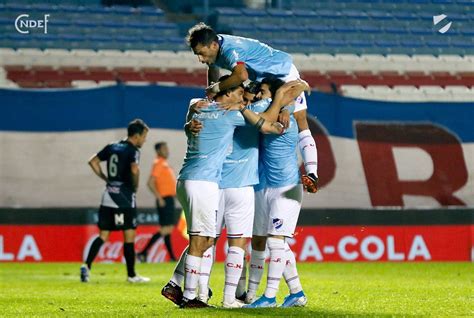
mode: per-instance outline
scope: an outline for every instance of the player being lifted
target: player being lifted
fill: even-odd
[[[210,27],[201,22],[189,29],[187,39],[188,44],[198,58],[200,62],[208,65],[208,86],[205,91],[210,98],[218,92],[242,83],[249,79],[253,81],[261,81],[264,77],[275,76],[286,82],[300,78],[298,71],[293,64],[291,56],[283,51],[277,50],[257,40],[253,39],[222,34],[218,34]],[[318,180],[317,169],[317,148],[308,126],[306,114],[307,107],[305,95],[302,93],[295,104],[295,111],[294,116],[297,122],[299,133],[299,146],[305,166],[306,174],[302,178],[303,183],[308,192],[316,192]],[[220,67],[232,72],[229,78],[222,81],[218,81]],[[288,117],[279,119],[286,128]]]
[[[136,193],[139,182],[139,171],[140,149],[145,142],[149,128],[142,120],[136,119],[128,124],[128,137],[123,140],[109,144],[91,158],[88,163],[96,175],[106,183],[106,189],[104,190],[99,211],[98,226],[100,230],[100,234],[93,242],[89,250],[85,264],[81,266],[81,282],[88,282],[92,263],[103,243],[108,240],[110,231],[123,230],[124,241],[123,245],[128,277],[127,281],[131,283],[149,282],[149,278],[138,275],[135,271],[135,254],[134,245],[137,225],[136,212]],[[100,164],[103,160],[107,162],[107,175],[103,172]]]

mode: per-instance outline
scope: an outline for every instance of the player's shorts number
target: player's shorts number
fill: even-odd
[[[117,176],[118,168],[117,166],[118,162],[118,155],[116,154],[114,154],[110,157],[109,162],[108,168],[109,170],[109,176],[111,177],[115,177]]]

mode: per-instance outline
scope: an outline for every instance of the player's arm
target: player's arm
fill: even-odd
[[[240,108],[240,111],[248,123],[256,127],[261,132],[265,134],[281,134],[283,131],[283,126],[277,122],[273,122],[266,120],[258,114],[257,114],[246,107],[242,105]]]
[[[248,73],[245,67],[245,63],[238,63],[233,69],[231,74],[228,78],[221,82],[216,82],[206,88],[206,95],[210,97],[214,97],[219,91],[222,91],[230,88],[235,87],[241,84],[248,79]]]
[[[275,122],[278,120],[279,115],[282,108],[291,103],[303,92],[310,89],[308,83],[302,80],[294,80],[296,81],[291,81],[285,84],[277,90],[270,106],[265,112],[261,114],[261,117],[268,121]]]
[[[100,163],[101,161],[97,155],[93,155],[89,160],[88,163],[91,168],[96,175],[107,183],[108,182],[108,178],[107,177],[103,172]]]
[[[220,72],[219,67],[214,65],[210,65],[208,68],[207,72],[207,76],[208,80],[207,85],[209,86],[213,83],[217,83],[220,76]]]
[[[138,163],[134,162],[133,161],[130,165],[132,185],[134,189],[135,193],[138,189],[139,181],[139,167]]]
[[[188,110],[186,117],[186,122],[188,122],[193,119],[192,118],[195,113],[199,113],[201,109],[206,107],[209,106],[209,101],[208,101],[204,99],[192,99],[190,102]]]
[[[148,179],[147,185],[149,189],[155,197],[158,202],[160,207],[163,207],[165,204],[165,202],[157,190],[156,186],[156,177],[152,175],[150,175],[150,177]]]

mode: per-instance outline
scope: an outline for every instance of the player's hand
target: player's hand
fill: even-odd
[[[310,174],[302,176],[302,182],[305,190],[310,193],[315,193],[319,190],[318,185],[318,181],[319,181],[318,177],[315,176],[315,174],[311,173]]]
[[[289,127],[290,115],[289,111],[285,109],[286,110],[281,111],[278,117],[278,122],[282,124],[284,129],[286,129]]]
[[[219,91],[219,82],[215,83],[213,83],[206,88],[205,91],[206,95],[209,99],[213,99],[215,96]]]
[[[277,122],[273,122],[275,123],[272,123],[272,126],[275,131],[271,133],[282,135],[280,134],[283,134],[285,132],[285,128],[284,127],[281,123]]]
[[[201,109],[208,107],[210,103],[209,100],[202,99],[194,103],[189,106],[195,113],[200,113],[201,111]]]
[[[200,121],[196,119],[192,119],[192,120],[186,123],[185,126],[185,131],[187,135],[191,134],[193,136],[198,136],[203,127],[203,125]]]
[[[158,205],[160,208],[165,207],[166,204],[164,199],[161,197],[157,199],[158,203]]]
[[[226,111],[235,110],[240,110],[242,109],[244,105],[243,102],[231,102],[227,103],[216,103],[219,109],[226,110]]]

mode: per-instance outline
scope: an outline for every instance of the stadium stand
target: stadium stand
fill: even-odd
[[[427,98],[472,100],[474,81],[474,2],[465,0],[442,2],[436,0],[396,1],[313,1],[291,0],[282,2],[284,7],[261,9],[246,7],[242,1],[210,1],[210,7],[214,8],[209,20],[217,30],[227,30],[234,34],[256,38],[277,48],[291,52],[302,75],[315,88],[325,91],[338,91],[348,95],[366,98],[373,96],[398,100],[407,96],[401,87],[408,86],[414,88],[408,96]],[[203,12],[202,1],[193,0],[177,1],[162,7],[143,6],[139,7],[118,6],[104,7],[96,1],[52,1],[44,2],[21,0],[14,2],[0,1],[0,86],[5,87],[87,87],[122,82],[201,86],[205,85],[205,67],[198,63],[184,43],[184,33],[189,24],[179,22],[179,12]],[[15,31],[12,21],[22,12],[27,12],[32,16],[50,13],[49,33],[32,32],[26,36]],[[454,24],[448,33],[441,34],[433,24],[433,16],[444,12]]]

